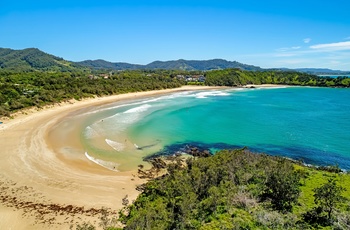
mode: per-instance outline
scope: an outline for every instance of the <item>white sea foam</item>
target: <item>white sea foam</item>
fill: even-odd
[[[218,91],[212,91],[208,92],[202,92],[195,94],[196,98],[206,98],[210,96],[229,96],[230,94],[226,92]]]
[[[276,86],[272,87],[259,87],[251,89],[249,90],[268,90],[281,89],[288,88],[288,86]]]
[[[138,105],[147,103],[152,102],[153,102],[163,99],[160,97],[156,97],[158,98],[153,98],[145,100],[138,101],[130,103],[124,104],[119,104],[114,106],[110,106],[108,107],[102,106],[98,109],[94,109],[93,111],[86,112],[75,116],[83,116],[93,114],[110,110],[117,109],[125,107]]]
[[[118,143],[120,142],[113,141],[109,139],[105,139],[106,143],[114,149],[119,152],[120,151],[124,150],[125,146],[123,143]]]
[[[87,116],[85,115],[95,114],[101,112],[110,110],[115,109],[116,109],[129,106],[131,105],[140,104],[140,102],[138,103],[123,104],[109,107],[99,109],[95,109],[95,110],[87,112],[77,115],[75,116]]]
[[[143,105],[130,109],[124,112],[125,113],[139,113],[147,111],[151,106],[152,105],[147,104],[143,104]]]
[[[147,103],[158,102],[156,101],[171,99],[179,97],[185,97],[194,92],[190,91],[192,92],[184,92],[176,93],[168,95],[158,97],[150,98],[143,100],[130,103],[126,104],[121,104],[113,106],[107,107],[102,107],[99,109],[98,109],[84,113],[75,116],[83,116],[97,113],[106,111],[120,108],[125,107],[131,106],[140,105]]]
[[[109,133],[112,132],[113,134],[117,134],[125,130],[126,129],[125,125],[121,125],[120,123],[116,123],[115,121],[111,120],[109,121],[97,122],[91,125],[91,126],[99,135],[100,136],[104,136]]]
[[[118,173],[117,167],[118,169],[119,164],[112,162],[106,161],[99,159],[93,157],[87,154],[89,153],[85,152],[85,157],[86,155],[87,159],[95,163],[96,164],[101,166],[105,168],[113,171],[117,171]]]
[[[194,91],[188,91],[184,92],[176,93],[160,97],[161,100],[173,99],[176,98],[187,97],[192,94],[193,94]]]
[[[94,129],[93,130],[101,136],[104,136],[110,134],[108,133],[118,134],[124,131],[125,131],[128,126],[129,125],[136,122],[140,119],[140,114],[136,113],[130,113],[126,114],[122,113],[118,113],[106,118],[105,118],[101,121],[96,122],[89,126]],[[94,137],[97,137],[90,134],[92,139]]]
[[[150,104],[143,104],[143,105],[136,107],[130,109],[122,113],[117,113],[111,116],[104,118],[104,125],[108,124],[108,126],[112,125],[111,123],[117,124],[118,123],[130,123],[135,122],[138,118],[139,117],[138,113],[141,113],[146,111],[153,106],[149,105]],[[129,115],[124,115],[127,114]]]
[[[140,119],[141,115],[141,113],[146,112],[149,108],[153,107],[151,105],[147,104],[143,104],[143,105],[136,107],[130,109],[122,113],[118,113],[105,119],[104,118],[105,123],[105,127],[103,128],[121,130],[125,130],[126,127],[125,124],[131,124],[136,122]]]
[[[123,131],[127,128],[125,124],[125,123],[129,123],[126,121],[124,121],[125,119],[123,115],[124,114],[118,113],[111,116],[103,119],[103,120],[96,122],[91,125],[92,128],[102,136],[106,134],[107,133],[112,132],[115,134],[119,133]]]
[[[140,116],[138,113],[130,113],[126,114],[122,113],[124,114],[118,114],[112,118],[110,118],[112,119],[108,122],[111,123],[109,128],[114,130],[115,129],[124,130],[127,126],[125,125],[134,123],[139,120]]]
[[[92,139],[97,137],[98,136],[99,136],[98,132],[97,132],[90,126],[89,126],[85,128],[84,135],[87,139]]]

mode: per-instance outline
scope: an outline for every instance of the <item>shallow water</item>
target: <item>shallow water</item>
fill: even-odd
[[[68,143],[64,149],[68,149],[75,154],[88,152],[89,156],[108,162],[115,162],[122,171],[136,168],[138,164],[142,164],[142,159],[153,154],[163,154],[172,153],[187,144],[195,144],[214,151],[218,149],[247,146],[254,151],[289,157],[313,164],[322,165],[338,164],[342,169],[350,169],[350,103],[350,89],[292,87],[288,88],[246,89],[217,90],[175,93],[170,95],[156,97],[93,108],[70,117],[54,129],[54,133],[61,133],[61,141]],[[71,139],[79,135],[79,143],[71,144]]]

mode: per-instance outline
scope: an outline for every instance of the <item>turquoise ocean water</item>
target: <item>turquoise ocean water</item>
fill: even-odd
[[[248,89],[237,89],[184,92],[110,105],[106,107],[100,107],[81,116],[81,141],[84,148],[93,159],[100,159],[104,162],[118,162],[120,170],[126,170],[141,162],[143,158],[156,154],[165,154],[174,153],[189,144],[211,149],[214,153],[217,149],[242,147],[246,146],[253,151],[288,157],[301,160],[308,164],[325,165],[333,165],[338,164],[341,168],[350,170],[350,89],[322,88],[289,87],[287,88]]]

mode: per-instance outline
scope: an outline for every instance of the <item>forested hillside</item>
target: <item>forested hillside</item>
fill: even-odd
[[[311,74],[292,71],[244,71],[237,69],[226,69],[224,70],[215,70],[206,72],[206,85],[227,86],[240,86],[250,84],[279,84],[290,85],[313,86],[338,87],[350,87],[350,78],[342,77],[337,78],[323,77],[316,76]]]
[[[234,61],[229,61],[221,59],[203,60],[204,61],[194,60],[183,60],[183,59],[171,61],[155,61],[146,65],[132,64],[121,62],[110,62],[103,60],[89,60],[78,62],[67,61],[62,58],[49,54],[35,48],[31,48],[20,50],[16,50],[4,48],[0,48],[0,69],[20,72],[21,71],[49,71],[53,72],[58,71],[62,72],[73,71],[109,70],[157,70],[155,69],[172,70],[199,71],[204,71],[216,69],[239,68],[239,69],[253,71],[262,70],[260,67],[244,64]]]
[[[130,70],[143,69],[144,66],[143,65],[131,64],[127,63],[119,62],[114,63],[99,59],[100,60],[88,60],[76,63],[77,65],[82,66],[93,69],[94,70]]]
[[[204,71],[217,69],[238,68],[244,70],[255,71],[262,70],[261,68],[256,66],[244,64],[234,61],[229,61],[221,59],[203,60],[187,60],[179,59],[181,60],[165,61],[155,61],[146,65],[140,65],[125,63],[118,62],[114,63],[102,60],[90,60],[79,62],[77,64],[94,69],[111,69],[115,70],[136,69],[149,69],[180,70],[194,71],[197,70]]]
[[[16,50],[0,48],[0,69],[2,69],[19,72],[24,71],[26,72],[31,71],[55,71],[53,72],[59,71],[63,72],[72,71],[83,71],[84,69],[78,66],[73,63],[52,55],[43,52],[38,49],[34,48],[30,48],[21,50]]]

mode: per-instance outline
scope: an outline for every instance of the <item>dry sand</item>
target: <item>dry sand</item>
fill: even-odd
[[[130,201],[134,200],[138,194],[134,187],[144,182],[137,177],[137,171],[123,172],[115,172],[107,170],[83,158],[74,160],[63,158],[49,148],[47,133],[56,122],[71,113],[83,108],[105,104],[128,99],[187,90],[196,90],[211,89],[215,87],[184,86],[180,88],[147,92],[133,93],[68,102],[38,111],[34,109],[17,114],[14,119],[6,120],[0,126],[0,229],[68,229],[72,225],[80,224],[86,220],[98,226],[101,210],[105,208],[110,213],[116,213],[122,206],[122,199],[127,195]]]

